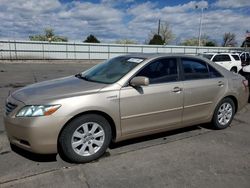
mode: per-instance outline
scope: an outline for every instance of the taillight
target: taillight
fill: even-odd
[[[242,83],[245,89],[247,89],[249,86],[248,80],[243,80]]]

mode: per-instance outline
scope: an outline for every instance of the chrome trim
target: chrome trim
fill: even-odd
[[[184,105],[184,109],[187,108],[195,107],[204,105],[208,105],[214,103],[211,101],[207,102],[191,105],[185,106]]]
[[[174,108],[165,110],[157,111],[145,113],[133,115],[121,117],[122,121],[123,119],[127,119],[143,116],[148,116],[149,115],[162,113],[167,112],[179,110],[181,110],[184,108],[182,107],[177,107],[179,108]]]

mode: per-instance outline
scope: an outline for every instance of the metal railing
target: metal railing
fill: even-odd
[[[90,43],[57,42],[30,41],[24,41],[2,40],[0,43],[0,59],[12,60],[33,59],[55,59],[78,60],[82,59],[87,60],[91,60],[106,59],[120,55],[130,53],[179,53],[190,54],[194,55],[199,53],[210,52],[222,52],[243,51],[243,48],[215,47],[184,46],[164,45],[143,45],[121,44]]]

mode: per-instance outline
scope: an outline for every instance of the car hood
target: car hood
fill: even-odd
[[[104,84],[87,81],[77,78],[74,76],[69,76],[71,77],[67,77],[46,81],[29,85],[16,91],[11,94],[13,98],[20,101],[25,103],[26,104],[31,104],[38,103],[42,101],[54,100],[64,98],[82,95],[89,93],[97,92],[101,89],[107,85],[108,84]]]

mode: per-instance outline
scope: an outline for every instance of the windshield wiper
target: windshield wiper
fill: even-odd
[[[79,73],[74,76],[80,79],[82,79],[88,81],[90,80],[85,76],[84,76],[80,73]]]

